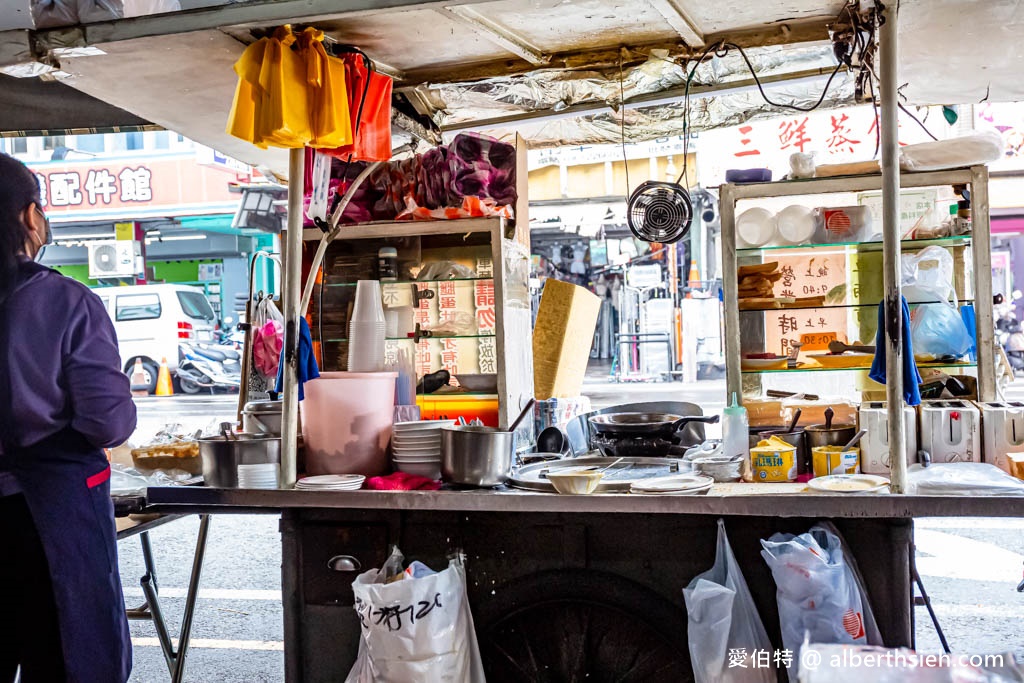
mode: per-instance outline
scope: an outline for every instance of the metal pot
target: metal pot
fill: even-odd
[[[825,424],[819,424],[806,427],[807,442],[810,449],[822,446],[843,446],[853,439],[857,432],[856,426],[852,424],[834,424],[827,428]]]
[[[237,435],[237,440],[228,440],[221,436],[198,439],[203,475],[206,486],[221,488],[235,488],[239,487],[238,476],[238,465],[280,463],[281,438],[242,433]]]
[[[638,436],[671,440],[677,432],[690,423],[714,424],[719,421],[719,415],[705,416],[683,416],[665,413],[643,412],[626,412],[595,415],[588,420],[598,434],[620,436]]]
[[[491,487],[504,483],[510,475],[515,448],[515,432],[503,431],[493,427],[452,425],[441,428],[442,475],[445,481],[457,484],[481,487]]]
[[[242,426],[243,432],[253,434],[263,434],[273,436],[280,436],[282,432],[283,401],[264,400],[266,401],[255,401],[245,404],[242,413]]]

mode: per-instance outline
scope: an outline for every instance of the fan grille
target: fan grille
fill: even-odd
[[[675,243],[687,235],[692,221],[693,209],[688,192],[678,184],[648,181],[640,185],[629,197],[627,218],[630,229],[636,237],[648,242]]]

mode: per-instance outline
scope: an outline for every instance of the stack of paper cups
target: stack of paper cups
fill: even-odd
[[[385,320],[380,283],[375,280],[360,280],[357,284],[354,310],[349,324],[348,347],[348,372],[384,372]]]

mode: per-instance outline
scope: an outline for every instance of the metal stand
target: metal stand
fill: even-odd
[[[914,605],[918,606],[922,605],[926,607],[941,644],[944,652],[950,654],[951,650],[928,595],[916,566],[916,548],[912,543],[909,550],[911,576],[912,580],[920,592],[920,596],[914,598]]]
[[[178,640],[178,646],[176,651],[169,634],[159,599],[159,591],[155,564],[148,531],[140,532],[140,539],[146,571],[140,582],[146,601],[136,608],[126,610],[129,619],[146,619],[152,621],[168,668],[172,683],[179,683],[183,680],[186,660],[205,553],[211,516],[203,513],[200,517],[200,523],[192,569],[189,581]]]

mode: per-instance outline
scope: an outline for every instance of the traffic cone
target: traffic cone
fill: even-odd
[[[144,397],[149,395],[149,387],[146,379],[146,375],[144,367],[140,358],[136,358],[134,366],[130,376],[130,382],[131,392],[134,397]]]
[[[169,396],[173,395],[173,385],[167,362],[166,356],[161,361],[155,394],[157,396]]]
[[[699,272],[695,261],[691,259],[691,264],[688,279],[688,291],[685,298],[692,298],[692,291],[700,288]]]

